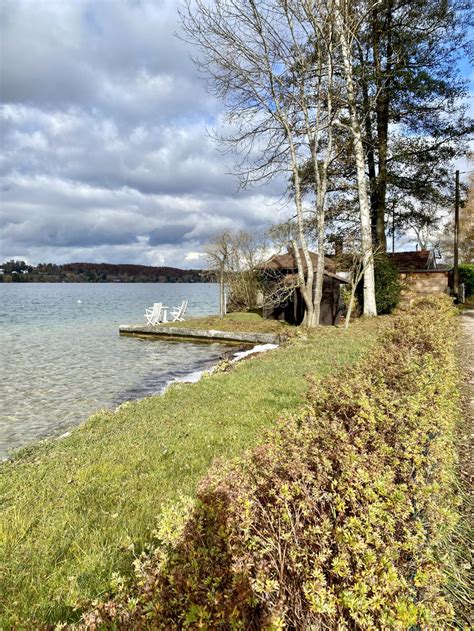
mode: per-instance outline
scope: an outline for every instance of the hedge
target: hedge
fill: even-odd
[[[410,311],[398,313],[377,347],[353,369],[310,386],[307,403],[299,415],[281,421],[265,443],[236,463],[216,463],[198,489],[197,500],[184,521],[178,511],[168,513],[162,520],[155,549],[137,561],[135,582],[109,602],[95,605],[83,618],[83,628],[226,629],[370,629],[445,628],[451,624],[454,611],[444,592],[450,554],[448,540],[456,524],[454,427],[458,416],[457,373],[454,355],[455,331],[451,302],[445,297],[420,299]]]

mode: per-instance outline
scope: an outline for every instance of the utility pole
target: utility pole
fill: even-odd
[[[459,209],[460,203],[459,180],[459,170],[456,170],[455,177],[455,203],[454,226],[454,259],[453,282],[453,293],[456,300],[458,299],[459,295],[459,257],[458,253],[459,245]]]
[[[396,252],[395,251],[395,203],[393,207],[392,220],[392,253]]]

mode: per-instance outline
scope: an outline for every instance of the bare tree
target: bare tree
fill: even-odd
[[[436,235],[439,229],[440,223],[442,220],[442,209],[430,200],[426,204],[422,204],[420,212],[412,212],[410,217],[405,220],[405,224],[415,235],[418,247],[422,250],[426,250],[430,248],[437,249],[437,240]]]
[[[257,232],[252,233],[244,230],[225,230],[214,235],[205,248],[206,256],[210,271],[218,277],[220,289],[220,314],[222,318],[226,313],[228,303],[233,310],[248,310],[256,307],[257,294],[260,288],[260,279],[259,266],[268,258],[268,251],[266,239]],[[229,297],[226,301],[226,287],[229,291]]]
[[[210,271],[216,274],[219,280],[220,312],[220,317],[224,317],[226,313],[226,304],[225,291],[226,277],[229,270],[229,266],[232,255],[232,239],[230,231],[224,230],[214,236],[210,242],[206,245],[205,250],[206,257]]]
[[[474,264],[474,171],[470,171],[465,201],[461,204],[459,216],[459,259],[462,264]],[[443,228],[438,234],[438,244],[446,263],[452,264],[453,260],[454,230],[454,220],[451,214],[451,216]],[[470,157],[473,160],[474,156],[472,153]]]
[[[318,255],[316,283],[314,294],[314,309],[311,320],[308,312],[308,325],[313,326],[319,324],[324,277],[325,243],[325,215],[328,184],[328,171],[333,158],[333,119],[334,115],[333,92],[335,87],[334,56],[334,33],[332,15],[332,1],[315,2],[305,0],[300,3],[302,12],[301,23],[307,22],[311,28],[310,41],[316,43],[311,55],[302,56],[307,66],[308,60],[313,61],[313,69],[306,67],[303,76],[307,74],[314,79],[310,82],[308,95],[302,85],[303,98],[301,99],[306,131],[308,137],[313,175],[317,232]],[[300,230],[304,233],[304,222],[298,222]],[[312,105],[315,111],[312,113]],[[300,277],[300,265],[298,267]]]
[[[210,89],[226,103],[228,121],[236,132],[220,139],[242,156],[237,169],[243,186],[264,181],[282,174],[290,178],[297,230],[297,234],[292,243],[298,271],[298,282],[306,307],[305,323],[309,326],[318,325],[324,268],[325,205],[327,190],[327,171],[333,156],[332,135],[334,112],[333,102],[334,72],[332,60],[334,41],[332,1],[262,0],[217,0],[209,4],[201,0],[187,3],[181,14],[184,30],[189,40],[198,46],[201,54],[195,62],[210,80]],[[301,167],[309,162],[313,165],[313,202],[317,225],[319,262],[316,277],[304,230],[305,220],[303,205],[304,192],[301,181]]]
[[[258,232],[252,232],[241,230],[231,233],[232,254],[229,264],[229,269],[226,280],[230,290],[229,302],[233,310],[249,310],[257,307],[257,295],[261,289],[260,272],[259,267],[268,257],[268,251],[267,242],[264,236]]]

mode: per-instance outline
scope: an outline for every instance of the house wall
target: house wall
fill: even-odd
[[[323,294],[321,303],[320,322],[321,325],[335,325],[339,323],[342,307],[342,303],[340,295],[340,282],[331,277],[325,276],[323,286]],[[290,301],[284,306],[269,307],[264,307],[263,312],[263,317],[269,319],[275,319],[298,325],[302,322],[305,311],[305,307],[304,300],[299,289],[294,290],[294,299]]]
[[[446,293],[450,294],[449,281],[449,270],[424,270],[422,271],[417,271],[401,273],[399,274],[402,285],[402,299],[406,300],[415,295],[422,295]]]
[[[339,324],[343,303],[340,294],[340,287],[341,283],[334,278],[325,276],[323,287],[323,295],[321,303],[320,324],[329,325],[335,325]]]

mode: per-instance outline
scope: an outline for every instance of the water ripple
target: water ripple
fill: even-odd
[[[113,408],[126,400],[140,398],[161,392],[170,380],[212,365],[222,354],[225,347],[219,344],[209,345],[119,337],[118,326],[123,323],[143,322],[144,308],[159,300],[172,307],[185,299],[189,300],[189,313],[194,316],[217,312],[217,286],[210,284],[29,284],[0,284],[0,344],[1,350],[0,373],[0,459],[10,451],[35,439],[62,433],[102,407]]]

